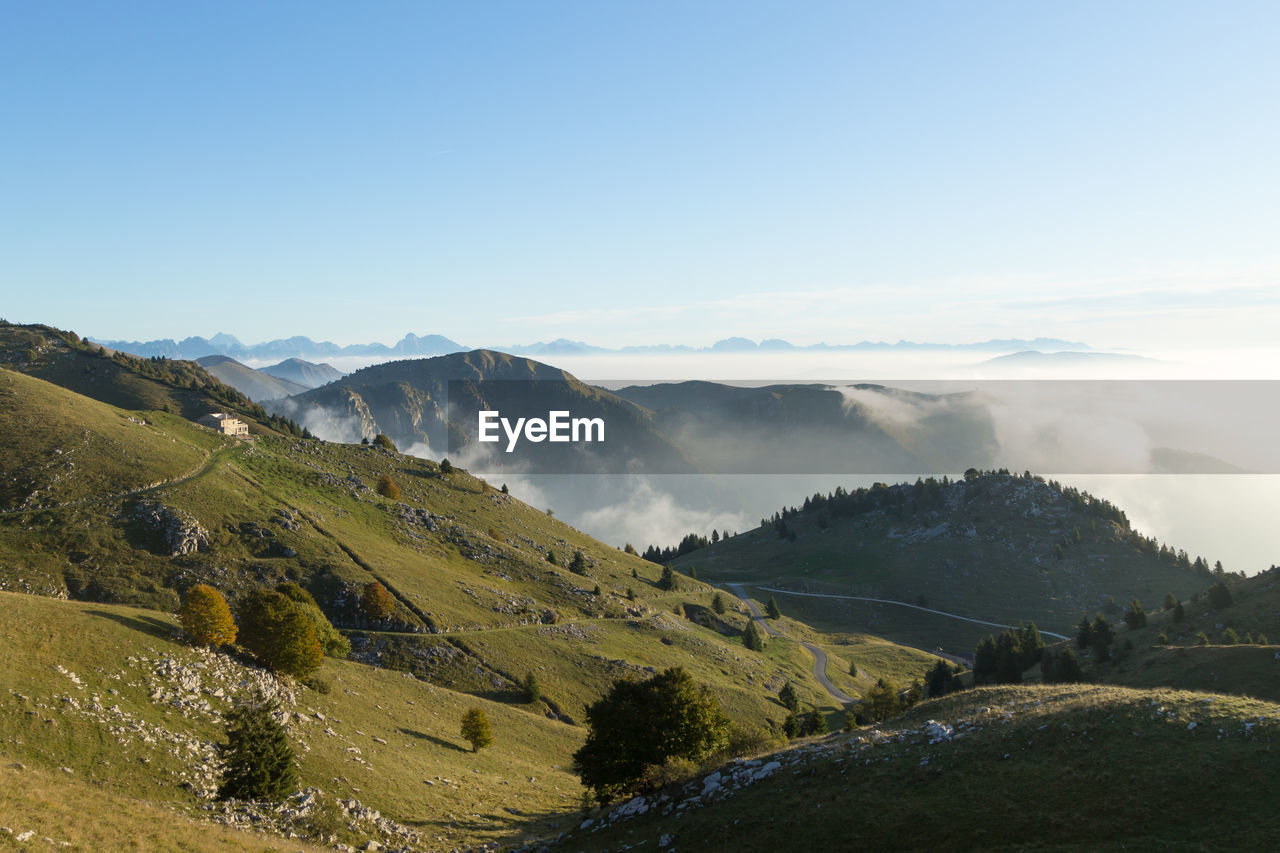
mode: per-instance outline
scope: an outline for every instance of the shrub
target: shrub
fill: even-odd
[[[1209,645],[1209,638],[1205,632],[1201,631],[1196,633],[1194,640],[1196,646],[1201,646],[1201,647]]]
[[[725,746],[729,738],[730,725],[716,701],[705,687],[699,687],[682,667],[672,667],[643,681],[624,679],[615,682],[608,694],[587,708],[586,717],[590,729],[586,742],[574,755],[574,769],[601,803],[641,785],[648,768],[662,765],[673,758],[697,763]]]
[[[240,640],[262,663],[274,672],[302,678],[314,672],[321,664],[324,653],[313,618],[306,612],[307,608],[283,594],[272,590],[256,590],[246,597],[242,605],[240,623]]]
[[[392,452],[397,452],[396,444],[386,435],[380,433],[375,436],[372,442],[373,446],[384,448]]]
[[[350,642],[333,627],[310,593],[294,582],[286,582],[276,586],[276,591],[297,604],[305,615],[312,623],[321,646],[325,655],[337,658],[345,658],[350,652]]]
[[[384,620],[394,612],[395,600],[383,584],[377,581],[371,581],[364,586],[360,602],[360,607],[364,614],[375,621]]]
[[[1239,638],[1237,633],[1232,627],[1228,627],[1221,633],[1221,643],[1224,645],[1234,645],[1239,643]]]
[[[494,540],[500,543],[504,543],[506,540],[498,529],[492,527],[488,529],[488,535]]]
[[[293,752],[285,728],[275,717],[277,705],[257,697],[227,713],[226,744],[221,748],[225,764],[218,791],[219,799],[233,798],[276,802],[291,794],[298,784]]]
[[[891,680],[882,677],[869,689],[862,702],[864,713],[871,719],[875,721],[885,720],[897,714],[901,706],[899,698],[897,685]]]
[[[390,474],[383,473],[379,478],[376,485],[376,490],[378,494],[392,501],[398,501],[400,497],[400,491]]]
[[[237,627],[225,598],[214,588],[204,584],[197,584],[189,589],[183,599],[178,618],[183,628],[196,644],[214,646],[233,643],[237,635]]]
[[[461,728],[461,735],[471,743],[473,753],[492,744],[493,738],[491,726],[483,709],[474,707],[467,710],[462,717]]]

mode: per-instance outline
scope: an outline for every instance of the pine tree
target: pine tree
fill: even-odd
[[[448,459],[445,458],[440,461],[439,467],[440,473],[442,477],[446,477],[452,473],[454,469],[454,467]]]
[[[297,785],[297,774],[293,752],[285,728],[276,718],[277,705],[256,696],[252,701],[236,708],[226,714],[228,743],[221,748],[224,764],[217,797],[278,802],[293,792]]]
[[[467,710],[462,717],[461,728],[461,735],[471,743],[473,752],[492,744],[493,740],[492,730],[486,714],[481,708],[474,707]]]
[[[573,574],[583,575],[587,575],[587,566],[584,554],[581,550],[576,550],[568,568]]]
[[[772,594],[766,606],[766,614],[768,618],[773,619],[781,618],[781,612],[775,597]]]
[[[757,628],[754,620],[749,620],[743,635],[743,642],[745,647],[750,650],[760,652],[764,650],[764,642],[760,633]]]
[[[1126,624],[1132,630],[1140,629],[1147,624],[1147,617],[1142,605],[1138,599],[1134,598],[1130,603],[1128,608],[1124,614],[1123,619]]]
[[[1185,609],[1182,603],[1179,600],[1174,607],[1172,616],[1174,623],[1181,623],[1185,618]]]
[[[664,565],[662,574],[657,587],[666,591],[674,591],[678,589],[678,583],[674,573],[670,565]]]
[[[721,594],[718,591],[714,596],[712,602],[712,608],[715,613],[719,615],[724,615],[726,612],[726,607]]]
[[[225,598],[214,588],[204,584],[196,584],[187,591],[178,614],[179,622],[195,644],[217,646],[233,643],[237,635],[237,627]]]
[[[546,561],[552,565],[559,565],[557,557],[553,549],[548,549],[546,556]]]
[[[892,680],[880,677],[864,697],[862,703],[871,719],[877,721],[885,720],[897,714],[900,706],[897,686]]]
[[[778,697],[783,706],[793,713],[798,709],[799,703],[798,696],[791,682],[787,681],[779,693]]]
[[[541,697],[541,688],[535,673],[531,670],[524,680],[523,685],[527,702],[532,703],[538,702]]]

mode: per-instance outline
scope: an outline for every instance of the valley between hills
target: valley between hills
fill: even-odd
[[[835,849],[1268,850],[1280,832],[1268,795],[1280,778],[1270,750],[1280,731],[1280,593],[1274,568],[1247,578],[1140,534],[1119,507],[1039,476],[973,466],[968,473],[815,494],[738,534],[692,539],[660,563],[641,557],[647,543],[603,543],[462,468],[399,453],[395,441],[325,442],[285,414],[271,412],[192,362],[114,354],[55,328],[0,326],[0,630],[7,665],[0,675],[0,848],[248,850],[789,850],[818,845]],[[721,738],[694,758],[651,761],[640,777],[594,796],[575,759],[596,736],[594,707],[621,684],[645,684],[678,667],[723,719]],[[264,591],[300,589],[333,633],[334,650],[303,677],[272,670],[244,644],[198,645],[176,615],[198,584],[216,589],[238,613]],[[220,797],[228,719],[252,697],[273,703],[294,755],[297,786],[275,802]],[[664,426],[678,417],[584,387],[577,392],[636,415],[632,444],[684,464],[690,445],[668,443]],[[989,634],[1036,655],[1009,677],[990,675],[979,651]],[[249,440],[220,435],[193,422],[210,411],[227,411],[251,424]],[[488,719],[493,742],[479,747],[459,725],[476,708]],[[1058,664],[1070,649],[1081,671],[1067,679]],[[388,594],[383,610],[365,604],[371,586]],[[620,750],[637,733],[613,731]]]

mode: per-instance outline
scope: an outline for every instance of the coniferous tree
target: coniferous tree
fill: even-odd
[[[670,565],[664,565],[661,577],[657,585],[661,589],[668,591],[674,591],[678,589],[678,583],[674,573]]]
[[[766,606],[766,614],[769,619],[777,619],[781,617],[781,612],[775,597],[772,594]]]
[[[760,633],[757,628],[754,620],[749,620],[743,635],[743,642],[745,647],[750,650],[759,652],[764,650],[764,642]]]
[[[546,556],[546,561],[552,565],[559,565],[557,557],[554,550],[548,549]]]
[[[524,680],[523,685],[527,702],[532,703],[538,702],[541,697],[541,688],[536,675],[533,671],[530,671]]]
[[[1174,623],[1181,623],[1185,618],[1185,609],[1182,603],[1179,600],[1174,607],[1172,616]]]
[[[1179,600],[1173,593],[1170,592],[1165,595],[1163,602],[1163,609],[1168,610],[1172,609],[1178,604]]]
[[[203,584],[196,584],[187,591],[178,614],[179,623],[196,644],[214,646],[233,643],[237,635],[237,627],[225,598],[213,587]]]
[[[798,709],[799,703],[799,699],[794,687],[790,681],[787,681],[779,693],[779,700],[789,711],[794,712]]]
[[[477,707],[473,707],[464,712],[461,723],[461,735],[471,743],[473,753],[493,743],[493,735],[491,726],[483,709]]]
[[[714,596],[712,602],[712,608],[715,613],[719,615],[724,615],[726,612],[726,607],[722,596],[718,591]]]
[[[1091,647],[1093,641],[1092,630],[1092,624],[1086,613],[1077,626],[1076,642],[1079,649],[1086,649]]]
[[[581,550],[576,550],[568,568],[573,574],[583,575],[587,575],[587,567],[585,557]]]
[[[291,794],[298,784],[293,752],[285,728],[275,717],[278,706],[257,696],[253,700],[226,713],[228,743],[221,748],[224,762],[218,793],[220,799],[231,798],[277,802]]]
[[[881,677],[868,691],[864,697],[862,703],[868,717],[876,722],[888,719],[897,714],[900,708],[900,704],[897,685],[891,680]]]
[[[1223,609],[1233,604],[1233,598],[1229,589],[1224,581],[1220,580],[1209,589],[1208,598],[1210,606],[1216,609]]]
[[[1134,598],[1125,612],[1123,618],[1125,623],[1132,630],[1140,629],[1147,624],[1147,617],[1142,605],[1138,599]]]

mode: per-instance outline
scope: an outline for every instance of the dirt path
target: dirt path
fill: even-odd
[[[128,498],[182,485],[207,475],[232,448],[220,448],[210,452],[197,468],[190,473],[171,480],[164,481],[140,488],[54,505],[20,509],[12,509],[0,511],[0,515],[18,515],[67,509]]]
[[[827,692],[837,701],[844,704],[855,702],[855,698],[847,695],[829,680],[826,673],[828,659],[824,649],[800,639],[799,643],[815,657],[814,676]],[[782,637],[786,636],[773,627],[739,584],[730,583],[725,585],[730,588],[738,598],[746,603],[756,624],[771,636]]]

